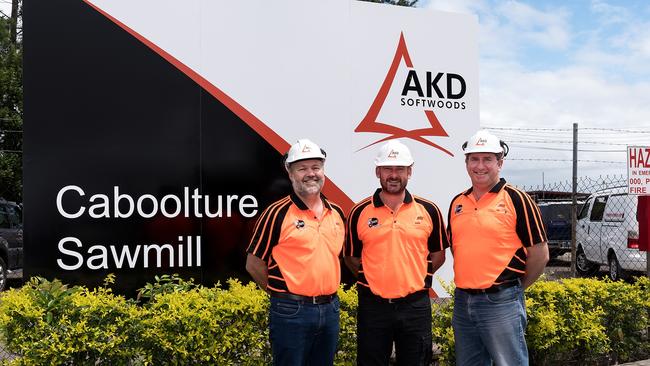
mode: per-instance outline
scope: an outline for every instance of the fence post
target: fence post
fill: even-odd
[[[572,277],[576,277],[576,257],[577,253],[576,242],[577,210],[577,167],[578,125],[577,123],[573,123],[573,144],[572,189],[571,230],[571,266],[570,268]]]

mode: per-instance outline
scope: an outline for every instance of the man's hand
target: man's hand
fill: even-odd
[[[432,264],[432,273],[435,273],[444,263],[446,259],[445,253],[445,249],[434,253],[430,253],[430,257]]]
[[[547,244],[545,241],[544,243],[540,243],[527,248],[526,270],[522,282],[522,286],[525,290],[536,281],[543,272],[546,265],[549,259],[549,253]]]
[[[267,264],[261,259],[249,253],[247,257],[246,265],[246,269],[253,278],[256,283],[260,286],[260,288],[266,291],[268,282],[268,271]]]
[[[360,258],[356,257],[346,256],[344,259],[345,263],[355,277],[356,278],[358,278],[358,273],[360,266]]]

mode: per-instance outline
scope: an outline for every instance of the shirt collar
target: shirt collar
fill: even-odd
[[[381,199],[380,196],[380,192],[383,190],[380,188],[378,188],[373,195],[373,199],[372,199],[374,207],[378,208],[384,206],[384,204]],[[403,203],[407,204],[412,202],[413,198],[409,191],[405,189],[405,195]]]
[[[294,191],[292,191],[290,195],[290,197],[293,203],[301,210],[309,210],[308,206],[306,205]],[[329,202],[321,192],[320,196],[323,203],[324,207],[331,210],[332,208]]]
[[[489,193],[499,193],[501,189],[505,186],[506,182],[504,178],[500,178],[499,182],[498,182],[490,189]],[[466,196],[467,196],[471,194],[473,191],[473,187],[471,187],[462,194]]]

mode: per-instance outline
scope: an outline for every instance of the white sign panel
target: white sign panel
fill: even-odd
[[[412,150],[416,165],[408,190],[436,203],[446,217],[449,202],[454,195],[470,187],[465,168],[461,145],[479,127],[477,18],[470,16],[347,0],[320,1],[302,0],[265,1],[259,0],[225,2],[204,0],[168,1],[86,0],[93,6],[173,64],[230,108],[261,136],[281,153],[300,138],[311,138],[328,152],[326,169],[328,181],[323,192],[345,209],[371,195],[380,184],[375,176],[373,160],[380,142],[398,138]],[[451,282],[453,272],[450,258],[437,274]],[[440,285],[434,283],[437,293],[444,293]]]
[[[650,146],[627,146],[627,153],[628,179],[628,193],[636,195],[646,195],[650,194]]]

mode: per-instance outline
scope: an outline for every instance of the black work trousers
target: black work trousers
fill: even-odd
[[[426,291],[414,298],[412,297],[406,301],[391,303],[365,291],[360,291],[357,320],[357,335],[358,339],[357,358],[357,364],[361,366],[388,366],[392,350],[393,342],[395,342],[396,359],[397,365],[409,366],[430,365],[432,354],[432,317],[430,300]]]

